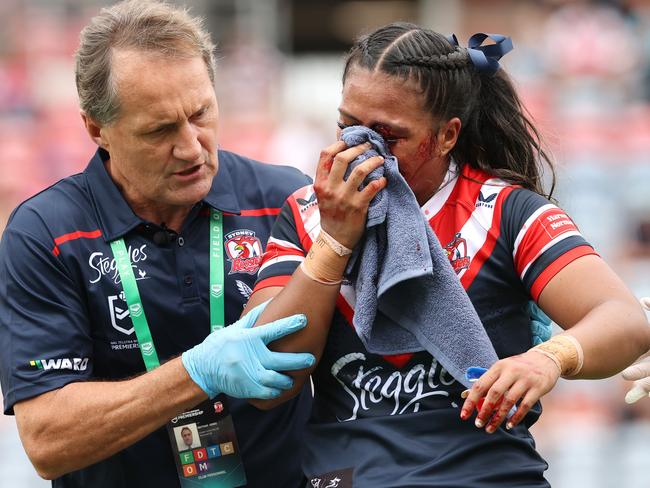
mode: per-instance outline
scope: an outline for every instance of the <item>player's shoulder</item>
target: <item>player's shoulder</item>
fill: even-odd
[[[547,205],[553,204],[548,198],[534,191],[478,168],[467,165],[463,165],[461,183],[466,191],[459,192],[461,196],[464,195],[471,199],[471,203],[477,206],[495,204],[507,212],[519,210],[535,209]]]
[[[552,220],[561,218],[569,218],[565,211],[547,197],[529,189],[520,187],[516,187],[507,197],[504,201],[502,207],[502,213],[504,217],[504,222],[514,225],[513,230],[523,225],[526,226],[534,219],[548,219]]]
[[[532,190],[519,186],[515,186],[508,196],[506,201],[509,207],[516,208],[524,208],[535,209],[547,205],[556,205],[546,197]]]

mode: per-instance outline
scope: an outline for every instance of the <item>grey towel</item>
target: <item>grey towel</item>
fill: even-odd
[[[390,154],[382,137],[370,129],[360,126],[351,126],[342,131],[341,138],[349,147],[370,141],[374,146],[352,162],[346,175],[357,165],[368,158],[379,154],[385,158],[384,165],[369,174],[367,181],[383,176],[387,177],[387,187],[378,194],[370,204],[365,239],[355,250],[347,270],[349,277],[355,288],[356,300],[353,325],[368,351],[377,354],[398,354],[428,350],[456,380],[469,387],[465,374],[467,368],[473,366],[490,367],[498,358],[479,318],[439,242],[421,211],[415,196],[399,172],[397,159]]]

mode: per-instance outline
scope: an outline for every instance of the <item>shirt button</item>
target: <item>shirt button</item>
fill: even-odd
[[[179,236],[177,240],[179,247],[182,247],[184,244],[184,238],[181,236]]]
[[[193,279],[191,275],[186,275],[184,278],[184,283],[188,286],[189,286],[193,283]]]

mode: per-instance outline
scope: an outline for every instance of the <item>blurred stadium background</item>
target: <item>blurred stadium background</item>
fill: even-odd
[[[394,20],[411,20],[444,33],[455,32],[462,43],[474,32],[500,32],[512,36],[516,49],[504,59],[557,161],[559,182],[556,196],[587,237],[638,296],[650,295],[650,187],[650,79],[650,0],[609,1],[531,0],[186,0],[194,13],[204,15],[220,53],[216,86],[221,107],[220,146],[264,161],[294,165],[312,175],[319,150],[334,141],[343,53],[357,34]],[[0,231],[12,210],[23,199],[65,176],[82,170],[94,150],[80,123],[74,82],[72,57],[82,25],[102,6],[113,2],[98,0],[3,0],[0,4]],[[629,384],[615,378],[596,382],[563,381],[545,398],[543,419],[534,427],[539,449],[550,464],[548,478],[555,487],[649,488],[650,484],[650,398],[628,407],[622,399]],[[36,488],[50,485],[35,475],[20,445],[13,417],[0,417],[0,487]]]

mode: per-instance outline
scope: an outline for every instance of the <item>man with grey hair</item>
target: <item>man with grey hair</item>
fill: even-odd
[[[263,413],[248,404],[245,398],[274,398],[293,384],[284,371],[305,369],[314,363],[313,355],[270,352],[266,344],[304,327],[306,318],[298,315],[252,329],[260,313],[259,306],[237,322],[261,262],[261,255],[275,217],[287,196],[309,180],[294,168],[264,165],[217,148],[218,107],[213,85],[215,68],[212,43],[198,20],[182,10],[152,1],[128,1],[102,10],[83,31],[76,59],[76,78],[83,122],[98,150],[83,173],[70,176],[21,204],[11,216],[0,245],[0,372],[6,414],[15,414],[21,439],[36,470],[56,487],[176,487],[199,482],[198,473],[221,486],[292,486],[303,484],[298,459],[300,434],[312,401],[308,390],[280,408]],[[172,425],[185,419],[196,423],[203,448],[181,457],[174,450]]]

